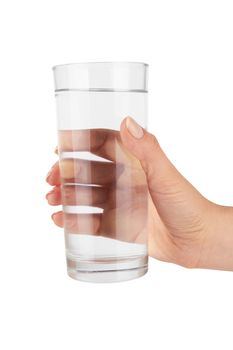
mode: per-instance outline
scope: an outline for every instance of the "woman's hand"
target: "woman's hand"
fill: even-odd
[[[129,239],[137,242],[141,242],[139,222],[143,221],[145,214],[143,202],[149,191],[149,252],[150,256],[164,261],[171,262],[187,267],[200,267],[233,270],[233,208],[216,205],[205,198],[183,177],[165,155],[155,137],[140,127],[132,118],[128,117],[122,121],[120,133],[103,131],[100,136],[91,138],[96,141],[91,144],[92,152],[114,162],[114,150],[118,147],[117,159],[124,165],[122,169],[105,169],[110,163],[103,164],[99,174],[105,174],[105,177],[100,176],[104,190],[96,190],[96,193],[89,193],[88,189],[80,192],[80,188],[75,188],[68,189],[68,194],[61,199],[60,178],[69,179],[78,169],[72,162],[69,167],[55,164],[47,178],[48,183],[54,187],[47,197],[49,204],[53,205],[66,204],[71,204],[80,199],[82,205],[93,205],[93,197],[100,205],[105,206],[106,216],[97,216],[94,220],[95,231],[111,233],[113,238],[116,233],[116,225],[112,225],[111,215],[116,218],[115,196],[111,186],[112,180],[107,177],[113,174],[115,182],[119,183],[117,198],[122,198],[122,209],[119,213],[127,218],[130,203],[123,197],[128,184],[127,167],[130,163],[130,172],[135,171],[135,189],[140,190],[141,194],[133,191],[140,201],[135,201],[133,221],[137,234]],[[69,150],[69,136],[64,133],[59,136],[62,150]],[[76,135],[78,149],[86,149],[85,140],[91,140],[85,135]],[[51,217],[58,226],[63,226],[63,212],[57,212]],[[72,224],[76,231],[86,226],[81,215]],[[94,172],[82,172],[84,183],[91,174],[99,175],[96,167]],[[122,231],[124,240],[124,230]]]

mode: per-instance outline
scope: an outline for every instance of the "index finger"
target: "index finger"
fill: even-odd
[[[59,142],[59,152],[88,151],[96,155],[111,161],[116,161],[125,162],[129,161],[130,155],[122,145],[119,131],[108,129],[84,129],[82,130],[59,130],[58,134]]]

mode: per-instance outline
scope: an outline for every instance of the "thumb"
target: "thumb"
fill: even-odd
[[[122,142],[126,147],[140,162],[142,167],[146,174],[149,191],[153,201],[158,211],[161,216],[168,215],[172,208],[173,214],[180,214],[182,209],[188,204],[189,208],[195,206],[195,210],[201,208],[200,201],[204,200],[200,193],[183,177],[167,157],[161,148],[155,136],[148,132],[139,125],[131,117],[127,117],[122,121],[120,131]]]

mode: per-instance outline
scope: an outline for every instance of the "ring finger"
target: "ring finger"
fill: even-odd
[[[75,185],[64,185],[62,188],[62,195],[60,186],[55,186],[46,196],[47,200],[50,205],[61,205],[59,204],[68,205],[80,205],[97,206],[101,208],[103,207],[106,201],[107,193],[107,189],[102,187],[81,186]]]

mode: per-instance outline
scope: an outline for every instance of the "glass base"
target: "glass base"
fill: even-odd
[[[74,279],[87,282],[105,283],[112,282],[116,282],[125,281],[137,278],[142,276],[147,273],[148,267],[148,257],[146,256],[141,257],[129,258],[114,259],[110,258],[106,259],[87,260],[79,259],[74,260],[67,257],[67,271],[69,276]]]

